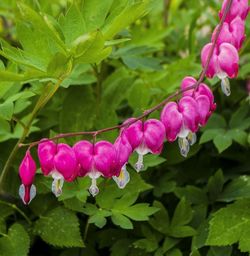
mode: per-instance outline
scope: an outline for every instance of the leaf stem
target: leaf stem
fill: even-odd
[[[87,238],[88,231],[90,223],[89,224],[89,219],[88,217],[85,228],[84,233],[83,241],[85,242]]]
[[[29,225],[33,224],[32,223],[32,222],[24,212],[14,204],[3,201],[0,200],[0,204],[2,204],[8,206],[16,211],[26,220]]]

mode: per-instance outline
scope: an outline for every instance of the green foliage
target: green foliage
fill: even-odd
[[[157,104],[179,88],[182,79],[187,75],[198,77],[201,71],[200,50],[210,39],[212,29],[218,22],[219,1],[197,0],[193,1],[173,0],[166,6],[167,1],[135,0],[0,0],[0,173],[4,167],[17,140],[22,138],[29,142],[51,137],[60,133],[102,129],[121,123],[129,117],[138,115]],[[180,156],[177,143],[166,143],[161,155],[148,154],[144,158],[144,167],[141,173],[136,173],[133,167],[138,157],[136,153],[132,155],[127,166],[130,176],[130,183],[123,189],[118,189],[113,180],[98,179],[99,194],[94,199],[88,192],[90,181],[89,177],[79,178],[71,183],[65,182],[62,195],[56,199],[51,193],[51,178],[43,176],[38,168],[36,178],[37,196],[29,206],[22,206],[17,191],[20,184],[17,171],[26,150],[20,148],[8,164],[10,168],[4,184],[5,192],[0,191],[0,256],[52,255],[57,256],[83,255],[88,256],[108,255],[115,256],[243,256],[250,253],[249,243],[250,156],[250,139],[249,96],[245,86],[249,79],[250,45],[247,39],[240,53],[241,65],[238,80],[231,81],[232,97],[225,98],[220,91],[218,79],[204,81],[214,90],[217,109],[208,122],[197,134],[199,143],[193,146],[187,158]],[[114,142],[119,132],[114,131],[97,135],[97,140],[105,139]],[[72,145],[80,139],[93,139],[87,135],[59,140]],[[250,25],[246,21],[246,34],[250,36]],[[150,117],[159,118],[160,112],[154,112]],[[32,154],[37,161],[36,152],[32,148]]]

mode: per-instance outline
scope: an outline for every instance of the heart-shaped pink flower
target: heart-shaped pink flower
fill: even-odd
[[[244,41],[246,37],[245,34],[245,21],[243,20],[238,16],[236,18],[229,23],[225,22],[223,23],[222,28],[222,29],[217,40],[217,44],[220,45],[223,43],[229,43],[235,46],[236,49],[239,50],[241,48]],[[215,29],[212,36],[212,42],[214,42],[215,38],[219,25],[215,28]]]
[[[230,22],[238,16],[242,19],[245,20],[247,16],[249,11],[248,0],[233,0],[231,7],[228,14],[227,13],[226,22]],[[220,10],[219,15],[220,19],[221,19],[226,9],[227,3],[228,5],[228,0],[224,0],[223,2],[221,12]]]
[[[117,159],[115,147],[110,142],[104,141],[100,141],[94,144],[93,144],[88,141],[83,140],[75,144],[73,148],[81,168],[79,176],[84,176],[88,175],[92,180],[92,184],[89,189],[90,193],[94,196],[98,194],[99,190],[96,183],[97,178],[103,176],[109,178],[113,176],[119,176],[120,170],[117,164]]]
[[[125,128],[121,129],[123,133],[126,137],[132,148],[132,149],[138,153],[138,161],[135,166],[135,169],[139,172],[143,167],[143,156],[149,153],[155,154],[159,154],[161,153],[165,137],[165,128],[163,124],[159,120],[155,119],[150,119],[144,122],[139,120]],[[133,122],[134,118],[129,118],[131,119],[126,120],[125,124],[130,124],[129,123]]]
[[[79,167],[74,150],[67,144],[61,143],[57,145],[53,141],[49,141],[46,139],[42,140],[38,146],[38,155],[41,167],[42,172],[46,175],[51,175],[54,180],[52,184],[52,191],[57,197],[61,195],[64,181],[65,180],[69,182],[73,181],[77,176],[79,171]]]
[[[22,183],[19,189],[19,194],[24,204],[29,204],[36,194],[36,187],[32,184],[35,176],[36,170],[36,164],[32,157],[30,153],[30,150],[27,150],[26,154],[19,167],[19,174]]]
[[[194,136],[193,134],[197,132],[199,125],[200,118],[198,111],[198,105],[196,101],[193,97],[189,96],[184,96],[178,103],[172,102],[167,103],[163,110],[161,114],[161,122],[165,125],[166,133],[167,140],[171,142],[175,141],[178,136],[178,140],[181,154],[186,157],[189,151],[190,144],[189,139],[190,134]],[[191,144],[193,144],[195,140],[195,136],[191,141]]]
[[[215,49],[208,67],[207,74],[206,72],[207,77],[212,78],[216,75],[220,80],[221,78],[221,83],[222,91],[223,91],[225,95],[229,96],[231,92],[230,91],[230,84],[228,78],[234,78],[238,75],[239,61],[239,57],[237,49],[232,45],[228,43],[223,43],[218,46]],[[208,43],[210,44],[205,45],[203,49],[202,50],[201,56],[202,66],[205,67],[212,45],[212,43]]]
[[[193,89],[186,91],[185,90],[198,82],[197,81],[196,79],[192,77],[185,77],[182,82],[181,85],[181,89],[184,90],[183,95],[184,96],[189,96],[193,97],[196,101],[198,106],[199,120],[199,125],[204,126],[207,122],[212,113],[214,112],[216,108],[216,104],[214,102],[214,97],[213,93],[209,87],[206,84],[202,83],[199,85],[197,89]]]

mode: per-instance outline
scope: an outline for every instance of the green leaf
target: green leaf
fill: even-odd
[[[114,1],[115,0],[105,0],[101,1],[97,0],[84,0],[82,6],[81,10],[84,18],[87,22],[86,26],[88,31],[99,29],[101,28],[104,23],[104,22],[110,11],[111,6]]]
[[[241,145],[243,146],[247,146],[247,138],[248,134],[244,131],[239,129],[234,129],[229,131],[228,132],[229,136],[235,141]]]
[[[245,175],[244,176],[240,176],[234,179],[229,183],[227,184],[222,192],[217,199],[217,201],[227,202],[231,202],[235,200],[246,198],[250,198],[250,177]]]
[[[66,45],[71,46],[71,43],[77,38],[81,36],[85,33],[86,33],[86,23],[82,14],[81,13],[79,8],[77,4],[75,3],[74,2],[68,10],[65,16],[61,15],[59,19],[59,22],[61,26],[65,39],[65,41]]]
[[[111,218],[113,223],[118,226],[119,226],[124,229],[133,229],[133,225],[131,221],[125,216],[119,213],[113,213]]]
[[[249,234],[250,226],[250,199],[243,199],[236,202],[214,213],[212,218],[209,224],[209,235],[206,244],[212,246],[224,246],[231,245],[239,241],[239,247],[242,252],[250,252],[250,232]]]
[[[44,241],[55,246],[64,247],[83,247],[84,245],[80,233],[79,224],[78,219],[75,214],[71,211],[61,207],[58,207],[48,212],[45,216],[41,216],[39,220],[36,223],[35,229],[37,234],[41,236]]]
[[[210,247],[209,251],[207,255],[208,256],[222,256],[220,255],[227,256],[231,256],[232,251],[232,247],[231,246],[228,246],[224,247]]]
[[[11,120],[14,110],[14,106],[13,102],[8,102],[8,101],[2,104],[0,104],[0,117],[6,120]]]
[[[136,2],[128,1],[128,4],[121,9],[120,7],[113,11],[105,23],[105,25],[102,30],[103,33],[106,40],[110,39],[124,28],[125,28],[137,19],[146,14],[148,10],[148,6],[149,2],[148,0],[140,0]]]
[[[147,252],[154,252],[158,247],[158,243],[156,239],[140,239],[136,241],[133,244],[135,248],[139,248],[145,250]]]
[[[172,219],[171,221],[171,225],[172,229],[174,229],[178,226],[182,226],[187,224],[192,220],[193,216],[193,211],[189,203],[185,198],[182,198],[176,208]]]
[[[244,122],[248,114],[249,110],[249,106],[247,105],[243,105],[235,112],[234,112],[229,123],[230,127],[233,128],[238,128],[242,126],[242,122]],[[250,121],[249,124],[250,126]]]
[[[169,230],[169,217],[167,209],[164,206],[161,202],[155,201],[154,200],[153,206],[159,209],[161,209],[153,215],[150,219],[149,224],[155,229],[161,233],[166,234],[168,234]]]
[[[3,256],[17,256],[15,255],[22,256],[27,256],[29,251],[30,244],[30,240],[29,236],[22,225],[21,225],[17,223],[13,225],[12,225],[8,231],[8,234],[0,239],[0,255]]]
[[[225,118],[223,116],[216,113],[213,113],[205,127],[205,130],[213,129],[216,128],[216,129],[221,128],[223,129],[227,127],[227,124]]]
[[[107,222],[106,217],[108,217],[112,215],[112,213],[110,211],[101,209],[98,209],[98,211],[96,211],[94,215],[92,215],[89,219],[89,223],[94,223],[97,227],[102,228],[106,225]]]
[[[223,172],[220,170],[218,170],[215,174],[215,175],[210,177],[207,186],[210,199],[212,202],[216,201],[216,200],[222,191],[224,183],[224,179]]]
[[[219,135],[217,134],[219,134],[223,135],[225,132],[225,130],[223,129],[208,129],[210,130],[205,130],[202,135],[199,142],[201,144],[205,143],[209,141],[214,140],[215,137]]]
[[[177,226],[174,228],[172,228],[171,232],[171,236],[175,237],[176,238],[182,238],[186,237],[193,236],[196,234],[196,230],[190,226]]]
[[[138,221],[145,221],[149,219],[149,215],[150,216],[159,210],[158,208],[154,207],[150,207],[149,204],[145,203],[141,203],[123,209],[122,212],[125,215],[133,220]]]
[[[228,132],[226,133],[217,135],[214,139],[214,143],[219,152],[220,153],[221,153],[231,146],[232,144],[232,139],[229,133]]]
[[[162,246],[163,252],[166,252],[173,248],[180,240],[175,238],[167,237],[166,237],[163,243],[163,248]]]

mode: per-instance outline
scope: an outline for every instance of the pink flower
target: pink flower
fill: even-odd
[[[76,177],[79,171],[79,167],[74,151],[71,147],[64,143],[56,144],[52,141],[41,141],[38,147],[38,155],[41,166],[41,169],[44,175],[51,175],[53,179],[52,187],[52,191],[57,197],[61,195],[64,181],[65,180],[69,182],[73,181]]]
[[[140,120],[132,124],[127,128],[123,128],[122,132],[123,132],[131,146],[133,151],[136,151],[138,154],[138,160],[135,165],[135,169],[139,172],[143,167],[143,156],[149,153],[156,154],[160,154],[162,149],[165,137],[165,129],[163,124],[158,120],[154,119],[150,119],[145,122],[143,122]],[[134,118],[130,118],[124,123],[128,123],[128,124],[134,120]]]
[[[21,179],[22,183],[19,189],[19,194],[24,204],[29,204],[36,194],[36,187],[32,184],[35,176],[36,170],[36,164],[31,155],[29,150],[27,150],[26,154],[19,167],[19,175]]]
[[[230,22],[235,18],[238,16],[242,19],[245,20],[247,16],[249,11],[248,0],[233,0],[229,13],[228,13],[226,18],[226,22]],[[224,11],[225,13],[227,2],[228,4],[228,0],[224,0],[221,11],[219,13],[220,20],[222,18]]]
[[[81,169],[78,176],[84,176],[88,175],[91,179],[92,183],[88,191],[94,196],[98,194],[99,190],[97,186],[96,181],[100,176],[103,176],[109,178],[113,176],[118,176],[120,172],[117,165],[117,161],[115,147],[109,142],[105,141],[101,141],[93,144],[88,141],[83,140],[75,144],[73,148],[79,163],[80,163]]]
[[[216,74],[219,79],[221,79],[221,83],[222,91],[223,91],[225,95],[229,96],[231,92],[230,91],[230,84],[228,78],[234,78],[236,77],[238,73],[239,57],[237,50],[234,46],[228,43],[223,43],[214,50],[208,69],[206,74],[208,78],[213,78]],[[201,54],[202,66],[205,67],[206,63],[210,50],[212,46],[212,43],[208,43],[210,44],[205,45],[203,49]]]
[[[195,142],[195,137],[194,133],[197,132],[199,126],[200,116],[199,118],[198,107],[197,102],[190,96],[184,96],[178,103],[174,102],[169,102],[164,108],[161,114],[161,122],[165,125],[166,133],[167,140],[171,142],[175,141],[178,136],[178,141],[180,149],[181,154],[186,157],[189,151],[190,145]],[[191,141],[189,138],[191,135]]]
[[[202,82],[196,90],[193,89],[186,91],[183,92],[183,96],[189,96],[193,97],[196,101],[198,106],[199,120],[199,125],[204,126],[207,122],[209,118],[216,108],[216,104],[214,102],[214,98],[213,94],[211,90],[206,84],[203,83]],[[196,79],[192,77],[185,77],[182,82],[181,85],[181,89],[184,90],[188,88],[197,83]]]
[[[126,137],[122,134],[124,133],[122,131],[121,133],[114,143],[114,147],[116,151],[117,164],[117,168],[121,171],[120,172],[119,176],[113,176],[113,180],[117,183],[118,187],[122,189],[126,186],[130,179],[130,177],[129,173],[126,168],[126,165],[132,152],[132,148]]]
[[[217,42],[218,45],[221,45],[223,43],[229,43],[235,46],[236,49],[239,50],[241,48],[246,36],[245,35],[245,21],[243,21],[238,15],[236,18],[229,23],[225,22],[223,24],[222,29],[219,35]],[[212,36],[212,42],[214,42],[214,39],[218,29],[219,25],[218,25],[214,31],[213,35]]]

